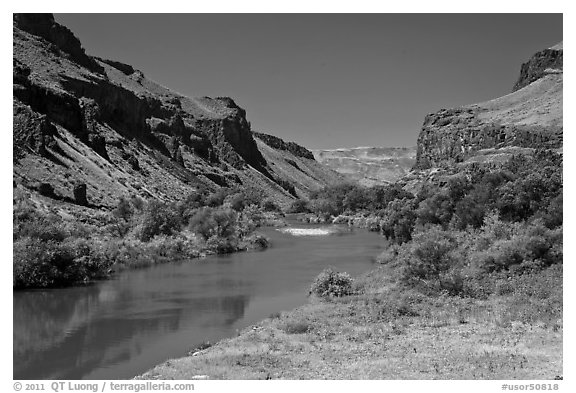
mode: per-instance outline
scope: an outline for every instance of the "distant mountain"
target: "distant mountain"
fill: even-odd
[[[366,186],[372,186],[394,182],[405,175],[415,165],[416,151],[416,147],[358,147],[356,148],[345,148],[329,150],[312,150],[313,154],[317,161],[326,165],[350,179]]]
[[[563,45],[561,43],[548,49],[538,52],[522,65],[519,78],[510,94],[483,103],[452,109],[443,109],[426,117],[418,139],[416,167],[422,169],[466,161],[502,159],[513,153],[528,152],[537,148],[546,148],[561,149],[563,144]]]
[[[51,14],[14,14],[13,19],[13,101],[14,183],[60,200],[96,206],[114,206],[119,198],[134,195],[168,201],[183,199],[191,192],[201,187],[212,189],[224,186],[248,186],[260,189],[263,197],[270,197],[281,204],[287,204],[297,196],[305,196],[312,191],[341,180],[341,176],[315,161],[312,154],[302,154],[306,149],[292,142],[284,142],[280,138],[253,133],[245,111],[230,97],[185,97],[154,82],[133,66],[87,55],[80,42],[69,29],[57,23]]]

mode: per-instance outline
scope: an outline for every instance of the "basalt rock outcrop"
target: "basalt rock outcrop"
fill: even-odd
[[[338,175],[316,162],[306,149],[273,136],[263,137],[275,141],[272,147],[255,138],[244,110],[230,97],[208,97],[192,98],[180,95],[146,78],[143,73],[130,65],[87,55],[80,42],[69,29],[57,23],[51,14],[14,14],[13,19],[14,175],[15,182],[34,190],[41,183],[50,183],[56,196],[86,205],[73,191],[71,184],[86,184],[91,206],[113,206],[120,197],[137,195],[164,200],[181,200],[196,188],[247,185],[261,189],[263,197],[269,197],[281,204],[290,202],[294,195],[302,196],[331,182],[339,180]],[[284,165],[287,159],[295,162],[299,170],[288,168]]]
[[[561,72],[563,69],[563,42],[553,47],[538,52],[531,57],[527,62],[522,64],[519,78],[514,86],[513,91],[519,90],[524,87],[550,73]]]
[[[270,135],[263,133],[258,132],[254,132],[254,136],[261,140],[269,146],[276,149],[281,150],[287,151],[291,153],[296,156],[309,159],[315,159],[313,153],[309,150],[304,147],[299,145],[294,142],[285,142],[280,138]]]
[[[417,144],[416,169],[423,169],[466,161],[485,150],[516,147],[533,149],[544,148],[559,149],[563,144],[563,117],[562,110],[563,96],[562,45],[560,44],[550,49],[539,52],[521,67],[521,75],[511,94],[483,103],[452,109],[444,109],[426,116]]]
[[[14,14],[13,18],[15,23],[19,28],[36,36],[40,37],[53,44],[50,49],[57,51],[62,55],[67,56],[75,62],[93,71],[99,72],[103,72],[103,68],[93,59],[87,55],[82,47],[80,42],[68,28],[57,23],[52,14]]]

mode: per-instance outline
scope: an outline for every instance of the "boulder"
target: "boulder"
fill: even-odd
[[[75,202],[79,205],[86,206],[88,205],[87,196],[87,187],[85,183],[79,183],[74,185],[73,192]]]

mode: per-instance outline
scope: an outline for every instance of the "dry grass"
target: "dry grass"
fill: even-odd
[[[548,75],[515,92],[493,100],[476,105],[482,110],[478,116],[481,119],[495,120],[503,124],[516,124],[562,127],[563,114],[562,107],[563,97],[562,93],[563,85],[563,73]]]
[[[552,321],[544,315],[530,323],[523,323],[514,318],[513,307],[517,307],[512,296],[498,296],[485,300],[478,300],[447,297],[430,298],[410,292],[399,293],[398,289],[390,288],[383,290],[380,284],[387,282],[385,269],[380,269],[365,278],[365,293],[328,301],[312,299],[310,303],[300,308],[246,329],[237,337],[224,340],[198,356],[171,360],[154,368],[139,378],[189,379],[196,375],[208,375],[212,379],[551,379],[562,374],[562,320]]]

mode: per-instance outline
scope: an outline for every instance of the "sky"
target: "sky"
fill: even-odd
[[[519,75],[520,66],[536,52],[562,41],[562,14],[55,14],[56,20],[73,31],[89,54],[130,64],[158,83],[187,96],[230,96],[245,110],[254,130],[275,135],[313,149],[323,149],[364,146],[415,146],[425,115],[440,110],[484,101],[510,93]]]

